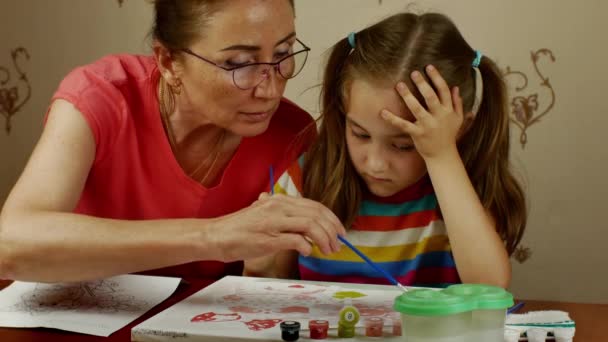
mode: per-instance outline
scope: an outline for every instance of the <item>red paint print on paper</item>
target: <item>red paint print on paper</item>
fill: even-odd
[[[246,322],[244,322],[248,328],[249,329],[254,331],[258,331],[272,328],[282,321],[281,319],[269,319],[261,320],[256,319]]]
[[[290,307],[286,307],[280,308],[279,313],[309,313],[309,308],[304,306],[288,306]]]
[[[234,312],[243,313],[247,313],[249,314],[254,313],[258,313],[262,311],[262,310],[249,307],[245,306],[236,306],[234,307],[230,307],[229,309]]]
[[[219,314],[212,312],[205,312],[207,313],[200,314],[192,318],[190,322],[220,322],[237,321],[241,319],[241,315],[237,313],[223,314]]]

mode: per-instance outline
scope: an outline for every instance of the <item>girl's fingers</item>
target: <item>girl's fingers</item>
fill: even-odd
[[[431,113],[436,112],[441,107],[441,103],[435,92],[431,86],[429,85],[420,72],[414,71],[411,75],[411,79],[413,80],[421,94],[425,100],[425,102]]]
[[[426,110],[419,102],[416,98],[409,90],[406,84],[402,82],[399,82],[396,87],[398,92],[404,101],[404,102],[417,121],[423,119],[425,115],[430,115]]]
[[[441,104],[445,107],[449,108],[453,108],[453,97],[449,87],[437,69],[433,65],[428,65],[426,68],[427,74],[431,80],[433,84],[437,90]]]
[[[382,110],[380,114],[383,119],[411,136],[417,136],[422,134],[423,130],[415,124],[409,121],[399,117],[391,112],[387,110]]]

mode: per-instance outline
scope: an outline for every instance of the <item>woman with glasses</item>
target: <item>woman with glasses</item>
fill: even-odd
[[[344,234],[344,228],[331,211],[316,202],[277,195],[265,195],[269,188],[269,169],[280,175],[314,138],[314,123],[308,114],[282,97],[287,80],[298,75],[305,63],[309,48],[296,38],[293,0],[155,0],[153,56],[120,55],[107,57],[74,70],[63,80],[52,99],[42,135],[23,173],[7,199],[0,218],[0,278],[47,282],[84,280],[135,272],[192,277],[219,278],[226,274],[241,274],[240,260],[260,257],[286,250],[296,250],[305,255],[311,252],[311,241],[328,254],[338,249],[337,234]]]

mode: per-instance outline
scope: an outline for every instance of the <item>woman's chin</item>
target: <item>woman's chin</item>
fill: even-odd
[[[236,122],[228,129],[235,134],[244,137],[252,137],[260,135],[264,133],[268,128],[270,123],[270,119],[265,121],[257,122],[253,123],[249,122]]]

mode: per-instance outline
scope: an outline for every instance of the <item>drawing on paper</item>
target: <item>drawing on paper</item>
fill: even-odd
[[[277,282],[258,282],[254,283],[240,282],[231,293],[213,298],[206,308],[213,308],[214,310],[204,312],[189,318],[190,323],[241,323],[248,329],[252,331],[261,331],[272,328],[284,320],[308,320],[313,318],[333,320],[337,318],[344,304],[344,300],[350,300],[355,307],[360,311],[361,316],[387,317],[393,313],[392,307],[394,296],[389,296],[382,298],[371,296],[361,291],[343,290],[335,286],[285,283]]]
[[[220,337],[246,341],[262,341],[275,340],[280,334],[279,326],[281,322],[290,320],[304,322],[314,319],[328,321],[330,329],[337,328],[340,310],[347,304],[355,306],[362,317],[385,317],[385,327],[391,328],[393,320],[398,314],[393,311],[394,299],[402,293],[391,286],[353,285],[353,287],[343,287],[337,284],[325,283],[298,282],[287,280],[227,276],[162,312],[132,328],[132,335],[137,339],[145,340],[149,337],[158,338],[159,334],[186,333],[189,338],[205,342],[217,341]],[[301,331],[308,331],[308,324],[302,324]],[[364,318],[356,326],[363,327]]]
[[[12,307],[8,310],[19,311],[25,311],[32,315],[40,314],[59,311],[86,311],[106,313],[113,313],[121,311],[126,312],[137,312],[147,307],[148,303],[137,299],[131,295],[123,293],[118,282],[110,280],[98,280],[98,281],[67,284],[37,284],[32,291],[25,293],[21,296],[22,301]]]

